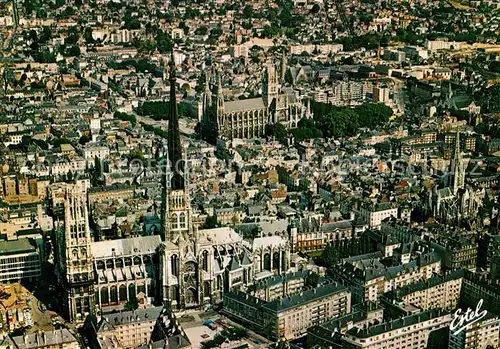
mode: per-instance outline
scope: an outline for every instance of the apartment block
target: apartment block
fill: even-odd
[[[356,256],[344,259],[342,265],[333,270],[333,277],[350,289],[354,302],[373,301],[377,301],[380,296],[385,293],[405,286],[414,283],[430,279],[434,275],[439,273],[441,269],[441,262],[439,256],[433,252],[420,255],[404,264],[389,266],[382,264],[380,260],[383,256],[381,252],[377,252],[368,254]]]
[[[223,294],[223,312],[228,316],[273,340],[284,337],[290,339],[304,335],[309,327],[320,324],[330,319],[348,314],[351,309],[351,295],[347,288],[332,282],[328,282],[312,289],[308,289],[296,294],[269,302],[264,301],[252,295],[239,291],[231,292]]]
[[[272,301],[281,298],[286,297],[286,295],[296,293],[303,289],[305,285],[307,276],[310,274],[306,271],[300,271],[298,272],[275,276],[256,281],[251,288],[250,294],[265,301]]]
[[[408,285],[384,295],[384,298],[388,303],[397,304],[403,309],[410,306],[419,308],[424,310],[439,309],[447,309],[452,310],[457,308],[460,300],[461,287],[464,274],[463,270],[457,270],[442,276],[432,277],[426,281]]]
[[[142,345],[149,343],[156,323],[162,314],[163,307],[151,307],[153,308],[141,309],[133,311],[128,311],[117,313],[104,314],[97,325],[96,334],[100,349],[134,349]]]
[[[431,332],[448,327],[452,320],[452,314],[448,312],[443,312],[439,310],[431,310],[389,321],[378,325],[369,327],[362,329],[354,327],[349,330],[342,339],[342,347],[349,349],[360,348],[369,349],[392,348],[403,348],[422,349],[427,348]]]
[[[457,330],[450,330],[448,349],[474,349],[499,348],[500,322],[500,318],[490,312],[488,312],[485,317],[481,319],[481,321],[468,325],[464,330],[457,334],[453,333]]]

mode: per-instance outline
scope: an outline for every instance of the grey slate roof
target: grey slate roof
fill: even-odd
[[[134,311],[129,311],[114,313],[103,314],[100,324],[98,326],[98,332],[108,331],[108,329],[112,329],[117,326],[134,323],[138,323],[146,321],[156,321],[162,313],[163,307],[161,306],[159,307],[154,307],[143,309],[138,309]]]
[[[105,241],[93,242],[91,246],[92,255],[96,258],[100,258],[112,256],[113,250],[115,255],[135,255],[139,253],[154,253],[161,243],[161,237],[158,235],[153,235],[151,236],[147,236]]]
[[[362,330],[358,328],[353,328],[347,331],[347,333],[358,338],[367,338],[382,334],[383,333],[394,330],[399,328],[410,327],[421,322],[440,317],[445,315],[449,313],[438,310],[431,310],[429,311],[425,311],[418,314],[412,315],[398,319],[394,319],[387,323],[383,323],[378,325],[372,326]]]
[[[17,348],[22,349],[62,346],[63,344],[68,343],[76,342],[77,340],[74,333],[67,329],[63,328],[57,330],[38,333],[28,334],[24,336],[17,336],[12,338],[12,340],[15,344]]]
[[[262,97],[257,97],[259,98],[246,99],[244,100],[228,101],[224,103],[224,111],[229,113],[230,112],[250,110],[265,109],[266,109],[266,105],[265,107]]]

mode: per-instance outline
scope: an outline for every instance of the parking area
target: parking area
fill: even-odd
[[[185,319],[188,317],[194,320],[190,322],[181,323],[186,334],[192,344],[193,348],[202,348],[202,343],[214,339],[217,334],[222,332],[226,329],[232,327],[239,328],[243,328],[242,326],[234,322],[215,312],[212,311],[208,312],[191,312],[188,314],[184,314]],[[246,343],[249,348],[261,348],[269,343],[265,338],[251,331],[247,331],[248,335],[246,338],[242,338],[238,343]],[[236,341],[232,341],[231,344],[237,344]]]
[[[19,283],[14,283],[0,286],[0,317],[1,329],[7,332],[11,332],[24,329],[29,333],[40,330],[44,331],[51,330],[63,321],[55,312],[46,309],[46,305],[41,302],[33,293]]]

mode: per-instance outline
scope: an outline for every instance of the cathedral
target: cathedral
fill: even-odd
[[[233,289],[241,289],[259,279],[275,274],[284,274],[290,268],[290,248],[287,236],[270,236],[257,238],[252,241],[245,240],[231,228],[226,227],[204,230],[199,230],[193,219],[191,208],[187,170],[187,159],[183,157],[183,147],[180,140],[176,102],[171,103],[168,137],[165,154],[167,162],[165,178],[165,190],[162,211],[162,228],[164,239],[160,247],[160,273],[163,301],[175,309],[194,308],[221,302],[223,293]],[[170,70],[170,100],[175,101],[176,74],[175,65],[171,61]],[[226,106],[223,101],[219,82],[217,102],[223,110]],[[241,135],[243,131],[242,125],[235,128],[232,135]],[[220,114],[221,125],[225,125],[225,114]],[[261,110],[261,118],[262,128],[265,123],[263,110]],[[246,125],[245,135],[249,135],[250,126]],[[256,131],[258,126],[251,129]],[[259,117],[257,111],[254,116]]]
[[[303,117],[310,117],[309,99],[301,99],[295,94],[293,89],[283,87],[286,66],[284,56],[281,65],[281,73],[279,78],[275,63],[268,62],[263,75],[262,88],[262,96],[260,97],[239,100],[225,101],[222,86],[221,76],[217,75],[217,83],[213,92],[210,88],[210,80],[207,75],[203,101],[202,136],[213,144],[218,137],[229,139],[261,137],[265,135],[265,126],[280,123],[284,125],[286,129],[296,128],[298,123]]]
[[[474,180],[466,182],[466,168],[460,146],[460,133],[457,131],[455,138],[454,155],[450,162],[449,172],[446,178],[447,185],[440,189],[435,188],[434,192],[431,192],[429,197],[430,201],[429,206],[433,216],[449,224],[456,224],[460,225],[466,221],[474,227],[477,222],[478,211],[482,208],[485,191],[482,187],[477,185]]]
[[[142,307],[149,307],[155,304],[165,304],[176,310],[199,307],[220,303],[224,292],[237,289],[244,289],[253,283],[269,276],[286,273],[290,268],[290,246],[287,234],[260,237],[247,241],[230,227],[199,230],[192,213],[189,190],[188,161],[184,147],[181,143],[176,101],[176,73],[173,58],[170,64],[170,115],[167,141],[163,148],[163,159],[167,161],[163,179],[160,235],[139,236],[114,240],[94,241],[89,224],[88,195],[89,179],[81,179],[68,183],[55,183],[48,187],[56,238],[56,273],[59,283],[65,291],[63,303],[67,318],[72,322],[79,323],[85,320],[86,316],[95,312],[115,309],[129,301],[136,299]]]

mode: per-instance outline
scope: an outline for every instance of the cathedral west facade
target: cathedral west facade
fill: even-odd
[[[192,308],[220,302],[224,292],[233,289],[243,288],[257,280],[273,274],[284,274],[290,268],[290,250],[287,236],[274,236],[257,238],[252,241],[246,241],[231,228],[226,227],[205,230],[201,230],[194,224],[190,203],[187,161],[182,155],[183,151],[179,136],[176,103],[170,103],[169,137],[165,152],[168,164],[165,179],[165,196],[162,209],[162,222],[165,241],[160,245],[160,272],[163,301],[176,309]],[[170,100],[175,102],[175,67],[170,65]],[[264,119],[260,119],[254,127],[252,132],[263,132]],[[219,92],[217,99],[221,109],[225,107]],[[255,118],[264,117],[263,110],[260,115],[255,113]],[[244,134],[248,134],[248,126]],[[241,127],[238,132],[242,133]]]
[[[281,73],[279,77],[275,63],[267,63],[263,76],[262,85],[262,96],[260,97],[239,100],[225,101],[220,74],[217,78],[217,83],[214,90],[210,90],[210,80],[207,75],[205,91],[203,95],[203,106],[202,133],[204,138],[214,143],[216,138],[220,137],[228,139],[261,137],[265,135],[265,126],[280,123],[287,129],[296,128],[298,123],[302,118],[310,116],[309,100],[299,98],[292,88],[283,87],[286,66],[284,56],[281,63]]]
[[[466,223],[473,227],[481,223],[479,215],[483,205],[483,201],[485,197],[485,189],[480,184],[481,180],[486,179],[481,177],[475,178],[469,178],[469,181],[466,180],[466,162],[463,157],[460,147],[460,134],[458,131],[455,136],[454,155],[450,162],[449,172],[445,179],[445,186],[439,189],[435,186],[433,191],[429,193],[429,201],[427,208],[433,216],[448,224],[457,224]]]

